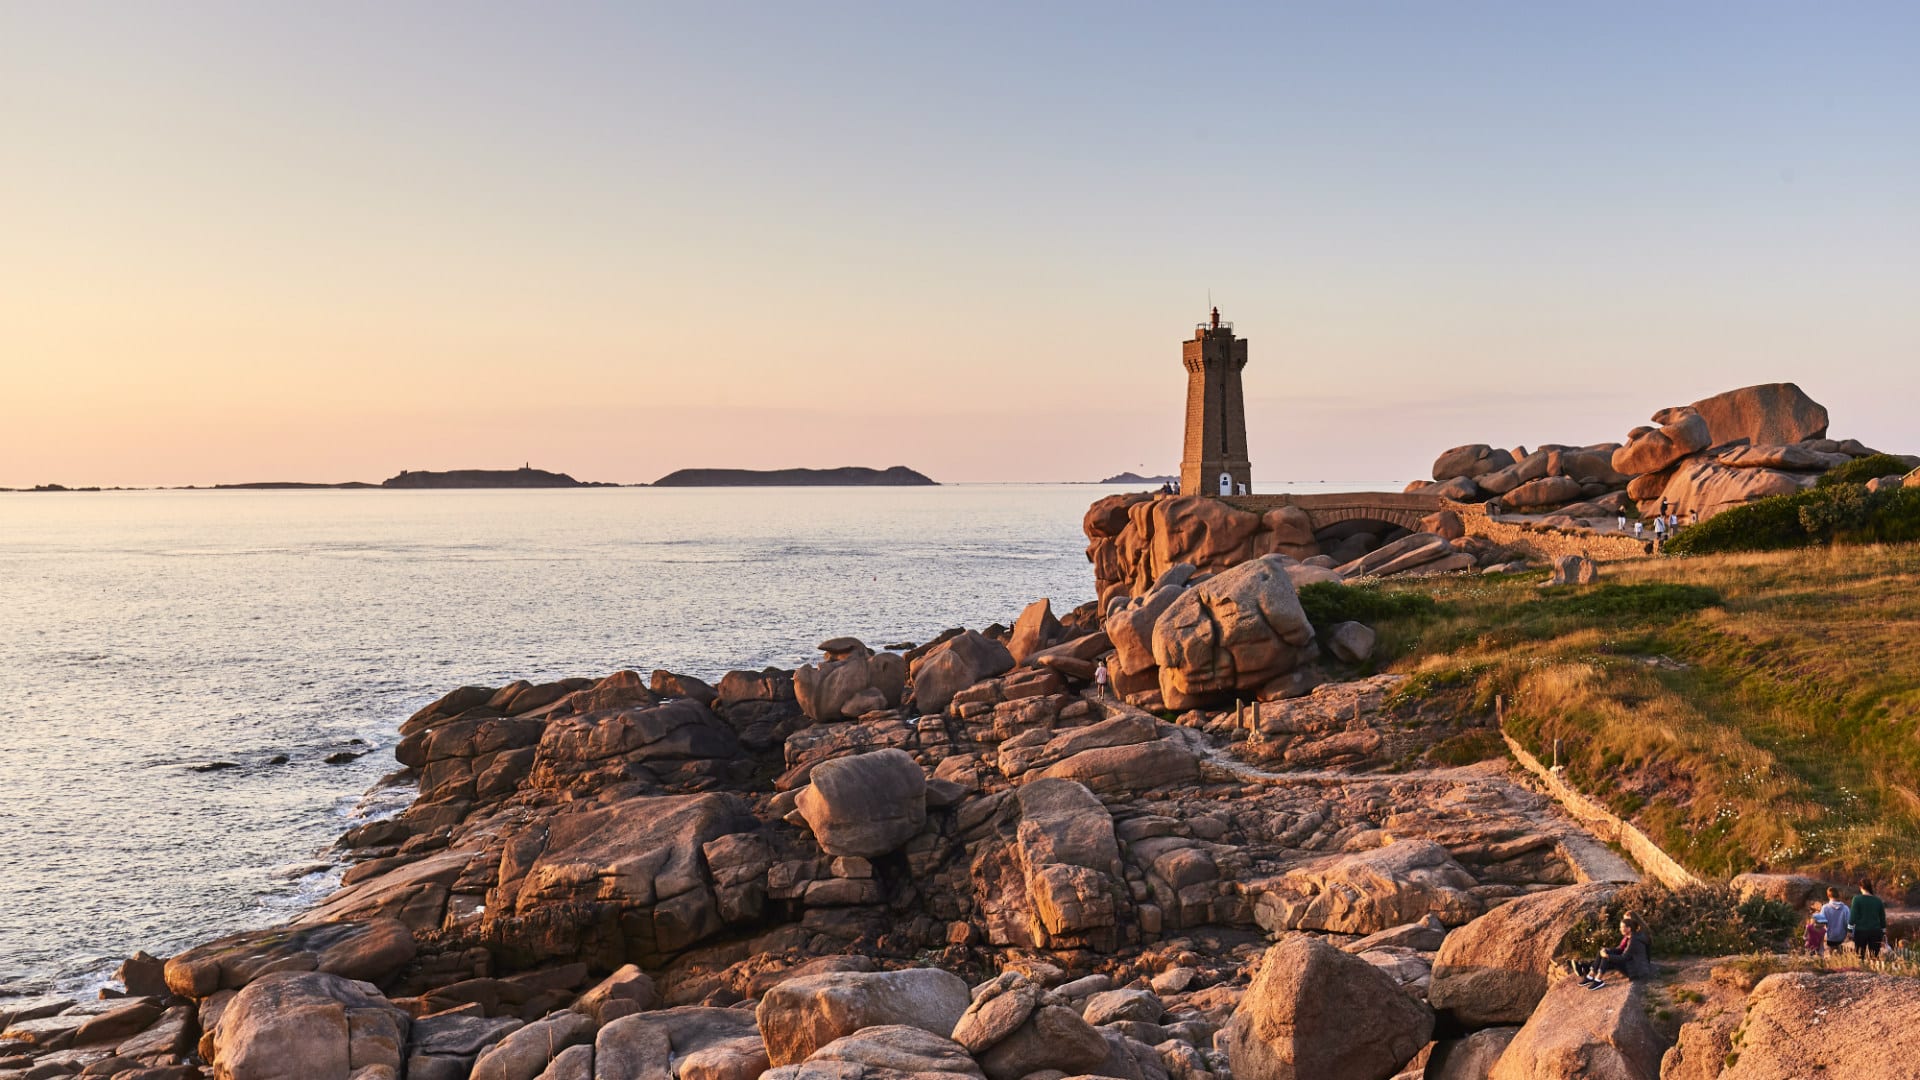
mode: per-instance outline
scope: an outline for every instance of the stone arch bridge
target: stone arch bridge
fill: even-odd
[[[1484,513],[1484,508],[1476,505],[1454,503],[1439,496],[1419,493],[1340,492],[1333,493],[1254,495],[1222,498],[1223,502],[1240,509],[1260,513],[1284,507],[1293,507],[1307,512],[1315,533],[1344,521],[1361,520],[1383,522],[1418,531],[1422,519],[1442,509],[1452,509],[1466,516]]]

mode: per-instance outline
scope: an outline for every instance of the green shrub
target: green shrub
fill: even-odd
[[[1819,478],[1817,484],[1821,487],[1850,484],[1863,484],[1869,480],[1885,476],[1906,474],[1913,468],[1904,459],[1887,454],[1875,454],[1859,458],[1831,470]]]
[[[1723,511],[1699,523],[1683,529],[1666,544],[1666,552],[1677,555],[1697,555],[1736,552],[1779,550],[1807,546],[1811,541],[1802,523],[1799,511],[1815,493],[1803,492],[1765,498]]]
[[[1433,598],[1423,593],[1384,588],[1376,583],[1347,585],[1329,582],[1318,582],[1302,586],[1297,592],[1303,608],[1317,634],[1324,636],[1333,625],[1345,621],[1359,621],[1372,626],[1380,622],[1400,618],[1417,618],[1437,613],[1441,607]]]
[[[1827,543],[1893,543],[1920,540],[1920,488],[1894,488],[1871,493],[1861,484],[1827,485],[1789,495],[1774,496],[1724,511],[1705,521],[1681,531],[1666,545],[1669,554],[1688,555],[1787,549]]]
[[[1792,940],[1799,932],[1802,914],[1786,903],[1756,896],[1743,900],[1729,883],[1690,884],[1676,890],[1654,881],[1645,881],[1619,890],[1599,917],[1581,921],[1566,939],[1575,955],[1588,956],[1618,944],[1620,919],[1629,912],[1639,917],[1646,928],[1654,957],[1731,955],[1774,949]]]

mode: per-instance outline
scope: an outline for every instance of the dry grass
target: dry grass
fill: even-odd
[[[1388,620],[1380,628],[1392,669],[1416,673],[1415,688],[1461,694],[1463,704],[1505,699],[1509,731],[1544,758],[1560,739],[1562,761],[1577,784],[1634,819],[1675,856],[1706,875],[1727,875],[1753,869],[1800,870],[1837,878],[1869,873],[1903,893],[1920,885],[1920,611],[1920,544],[1636,561],[1605,566],[1602,585],[1581,590],[1540,588],[1541,575],[1435,580],[1393,586],[1427,593],[1441,603],[1436,613]]]

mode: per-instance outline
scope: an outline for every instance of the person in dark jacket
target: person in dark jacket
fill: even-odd
[[[1633,914],[1623,916],[1620,926],[1622,937],[1618,947],[1605,948],[1592,964],[1584,965],[1573,963],[1573,970],[1591,990],[1605,987],[1604,975],[1610,971],[1620,971],[1630,979],[1649,978],[1653,973],[1649,939],[1640,920]]]
[[[1850,906],[1852,931],[1858,954],[1862,957],[1877,957],[1885,941],[1886,921],[1884,902],[1874,893],[1873,882],[1863,879],[1859,884],[1860,893]]]

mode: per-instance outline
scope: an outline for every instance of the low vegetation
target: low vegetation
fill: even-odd
[[[1789,972],[1828,972],[1865,971],[1908,977],[1920,977],[1920,954],[1907,947],[1893,947],[1878,957],[1868,958],[1851,951],[1831,951],[1815,955],[1789,947],[1783,951],[1759,951],[1731,957],[1715,965],[1713,972],[1715,978],[1748,991],[1768,975]]]
[[[1643,920],[1656,959],[1667,956],[1718,956],[1776,949],[1789,944],[1800,930],[1800,913],[1785,903],[1758,897],[1742,900],[1731,886],[1723,883],[1691,885],[1676,890],[1651,880],[1620,889],[1601,915],[1578,924],[1566,940],[1573,956],[1594,956],[1600,948],[1618,945],[1620,919],[1630,913]]]
[[[1819,486],[1796,494],[1774,496],[1728,510],[1679,532],[1667,546],[1669,555],[1693,555],[1805,548],[1810,546],[1840,544],[1903,543],[1920,540],[1920,488],[1903,487],[1874,492],[1855,482]],[[1874,460],[1866,457],[1853,464]]]
[[[1347,621],[1360,621],[1371,625],[1386,619],[1416,619],[1437,613],[1439,606],[1432,598],[1416,592],[1394,590],[1383,587],[1376,581],[1345,585],[1330,582],[1309,584],[1298,589],[1298,595],[1305,613],[1317,634],[1324,635],[1335,624]]]
[[[1912,466],[1907,459],[1882,453],[1854,459],[1823,474],[1816,483],[1820,486],[1849,485],[1864,485],[1867,481],[1888,476],[1903,475],[1911,470]]]
[[[1920,552],[1920,545],[1870,545],[1620,562],[1603,566],[1603,583],[1585,588],[1544,588],[1544,573],[1387,582],[1362,604],[1379,606],[1379,666],[1410,675],[1401,695],[1445,698],[1462,710],[1502,708],[1507,732],[1546,761],[1557,754],[1569,780],[1638,824],[1660,845],[1702,876],[1721,877],[1755,869],[1794,870],[1844,881],[1869,873],[1900,895],[1920,887]],[[1450,757],[1499,748],[1486,740],[1447,747]]]

